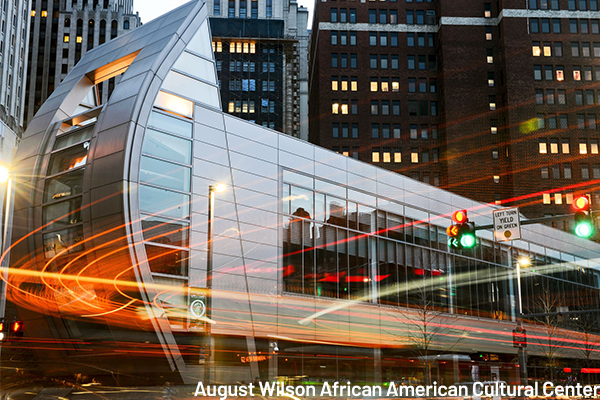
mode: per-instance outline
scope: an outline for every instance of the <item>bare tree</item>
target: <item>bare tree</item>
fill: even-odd
[[[548,379],[555,380],[555,366],[562,349],[558,339],[558,334],[563,325],[563,317],[556,312],[565,305],[562,297],[556,295],[551,286],[551,280],[546,277],[539,276],[535,276],[534,293],[532,297],[533,313],[544,315],[531,318],[532,321],[537,323],[536,330],[536,334],[532,337],[534,342],[538,344],[538,348],[546,362],[546,368],[549,369],[549,374]]]

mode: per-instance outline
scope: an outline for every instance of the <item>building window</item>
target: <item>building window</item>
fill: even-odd
[[[541,167],[541,179],[549,179],[549,171],[548,167]]]
[[[588,153],[587,146],[587,141],[585,140],[580,140],[579,145],[579,154],[586,154]]]
[[[493,179],[495,184],[499,184],[500,182],[500,176],[496,175],[494,175]]]
[[[372,151],[372,162],[375,163],[379,163],[380,161],[380,149],[378,148],[373,148]]]
[[[411,149],[411,163],[415,163],[413,164],[419,163],[419,154],[417,149]]]
[[[566,179],[572,179],[572,175],[571,164],[563,164],[563,178]]]
[[[63,40],[64,43],[69,43],[70,39],[70,38],[69,34],[65,34]]]
[[[589,166],[585,165],[581,165],[581,178],[586,180],[590,178],[589,173]]]
[[[547,154],[547,143],[545,139],[540,139],[539,142],[539,153],[542,154]]]
[[[549,193],[544,193],[543,196],[543,204],[551,204],[551,198]]]

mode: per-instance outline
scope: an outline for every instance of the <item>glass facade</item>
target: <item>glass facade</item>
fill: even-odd
[[[472,250],[461,250],[456,254],[449,251],[445,227],[432,224],[439,216],[387,201],[387,207],[397,209],[396,213],[376,209],[374,196],[320,180],[285,171],[282,197],[284,217],[283,232],[283,287],[285,292],[328,298],[356,300],[390,306],[419,308],[427,305],[448,313],[511,321],[515,316],[514,261],[526,255],[532,260],[532,267],[522,272],[523,306],[527,314],[542,312],[539,307],[557,308],[558,304],[571,310],[598,304],[600,273],[562,260],[531,252],[514,252],[509,256],[510,248],[484,239]],[[539,298],[541,288],[553,299],[551,306]],[[586,293],[582,302],[575,293]],[[329,193],[312,188],[327,187]]]

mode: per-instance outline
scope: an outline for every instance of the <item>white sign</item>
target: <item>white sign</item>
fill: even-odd
[[[196,318],[200,319],[204,317],[206,313],[206,307],[204,301],[199,299],[195,299],[191,304],[189,308],[191,314]]]
[[[511,208],[493,211],[494,235],[496,241],[505,241],[521,239],[520,218],[519,211],[517,207]]]

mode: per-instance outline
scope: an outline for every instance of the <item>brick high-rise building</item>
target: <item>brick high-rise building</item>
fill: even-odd
[[[590,193],[594,207],[600,206],[600,192],[597,187],[600,176],[599,136],[600,92],[596,87],[600,81],[600,14],[597,0],[466,0],[330,1],[324,0],[316,3],[310,47],[310,140],[314,143],[481,201],[499,203],[502,199],[521,205],[526,215],[537,216],[567,213],[574,194]]]
[[[104,43],[141,25],[139,15],[133,11],[133,0],[62,0],[58,1],[32,0],[31,13],[31,28],[29,48],[29,64],[25,111],[25,121],[30,121],[43,103],[86,52]],[[97,89],[97,101],[104,103],[115,84],[116,77],[99,85]]]

